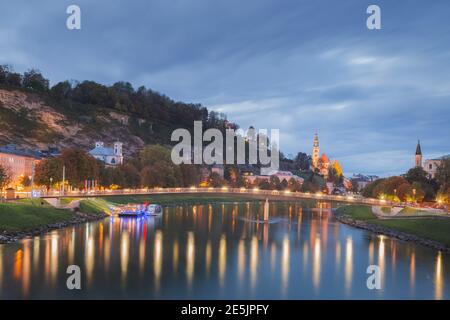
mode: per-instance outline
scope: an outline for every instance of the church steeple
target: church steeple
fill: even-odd
[[[319,150],[319,145],[318,134],[316,133],[314,137],[313,147],[312,160],[312,165],[314,169],[318,167],[319,156],[320,148]]]
[[[421,149],[420,140],[418,140],[417,147],[416,146],[415,161],[415,166],[418,167],[422,167],[422,153]]]

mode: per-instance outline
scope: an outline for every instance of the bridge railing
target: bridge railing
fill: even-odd
[[[196,187],[184,188],[177,187],[173,188],[155,188],[108,190],[99,190],[83,192],[81,191],[67,191],[63,194],[57,191],[40,193],[42,198],[57,197],[88,197],[103,196],[126,195],[147,195],[156,194],[195,193],[244,194],[270,196],[279,196],[289,198],[294,198],[309,199],[340,202],[366,204],[371,205],[378,205],[383,206],[398,205],[391,201],[367,198],[356,196],[329,195],[321,193],[293,192],[288,190],[284,191],[240,188],[220,187],[222,188],[204,187],[206,188]]]

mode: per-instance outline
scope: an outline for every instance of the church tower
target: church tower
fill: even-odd
[[[415,166],[418,167],[422,167],[422,155],[420,143],[420,139],[417,144],[415,156]]]
[[[316,132],[314,139],[312,157],[312,165],[315,170],[318,166],[319,156],[319,150],[320,152],[319,146],[319,142],[317,133]]]

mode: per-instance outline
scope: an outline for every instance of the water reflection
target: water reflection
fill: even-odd
[[[128,271],[129,253],[129,234],[127,230],[123,230],[122,232],[120,246],[120,258],[121,274],[122,284],[125,285],[127,278]]]
[[[220,286],[223,287],[225,279],[226,265],[226,239],[225,235],[222,235],[219,246],[219,252],[218,256],[219,258],[218,265],[218,269]]]
[[[250,284],[252,289],[254,289],[256,284],[257,279],[258,267],[258,240],[256,236],[253,236],[252,238],[250,250],[250,271],[249,269],[250,275]]]
[[[411,293],[414,294],[414,287],[416,275],[415,276],[416,270],[416,265],[415,256],[415,252],[413,251],[410,258],[410,283]]]
[[[129,219],[109,218],[101,222],[77,226],[24,240],[16,244],[0,246],[0,298],[88,298],[92,297],[119,298],[191,298],[212,299],[217,298],[254,299],[353,298],[363,299],[384,298],[420,298],[445,299],[449,297],[449,267],[445,265],[446,255],[423,247],[397,241],[338,224],[325,202],[316,206],[312,203],[270,203],[270,223],[259,223],[254,220],[263,216],[262,202],[167,206],[162,218]],[[71,264],[80,265],[86,285],[82,295],[65,289],[66,269]],[[378,264],[381,270],[383,291],[366,289],[366,269],[369,264]]]
[[[187,240],[186,257],[186,275],[187,283],[189,290],[192,286],[192,283],[194,275],[195,254],[194,233],[189,231]]]
[[[318,290],[320,285],[321,264],[321,245],[320,241],[316,240],[314,245],[313,264],[312,269],[313,267],[313,285],[316,290]]]
[[[160,283],[162,264],[162,258],[163,260],[162,253],[162,233],[159,229],[155,234],[154,249],[154,266],[155,284],[155,288],[158,293],[159,290]]]
[[[378,265],[380,269],[381,283],[381,287],[384,288],[385,270],[385,255],[386,257],[385,248],[385,236],[381,235],[379,237],[378,257]]]
[[[442,255],[439,251],[436,260],[435,282],[435,299],[440,300],[444,299],[443,298],[443,282],[442,259]]]
[[[349,294],[351,289],[352,283],[353,262],[353,241],[351,237],[348,237],[346,240],[345,264],[345,285],[346,293]]]
[[[290,244],[289,239],[286,235],[283,241],[282,254],[282,268],[281,277],[282,295],[286,295],[288,287],[290,262]]]

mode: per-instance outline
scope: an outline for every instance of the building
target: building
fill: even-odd
[[[0,147],[0,165],[8,170],[8,171],[11,176],[11,181],[10,186],[15,187],[21,183],[22,178],[27,177],[31,179],[33,174],[34,166],[40,161],[41,157],[39,153],[31,150],[19,148],[13,144],[9,144],[3,147]]]
[[[114,166],[123,164],[123,160],[122,145],[124,145],[120,142],[115,142],[112,148],[105,147],[103,141],[97,141],[95,144],[95,148],[88,152],[93,156],[93,157],[104,162],[107,165]]]
[[[329,158],[328,157],[324,152],[321,157],[319,159],[318,167],[317,169],[319,170],[319,174],[325,177],[327,177],[329,172],[330,162]]]
[[[450,158],[450,154],[442,156],[438,158],[429,159],[425,160],[422,164],[422,153],[421,149],[420,140],[419,140],[416,147],[415,158],[415,167],[422,167],[427,174],[431,178],[435,178],[435,176],[439,166],[441,165],[444,159],[446,159]]]
[[[356,188],[359,192],[360,191],[365,188],[368,184],[374,181],[379,179],[379,176],[373,175],[353,174],[351,181],[352,184],[356,184]]]
[[[340,172],[342,169],[338,161],[334,159],[332,163],[326,154],[327,153],[321,153],[323,154],[319,157],[320,152],[318,136],[316,132],[314,138],[312,154],[312,171],[316,172],[325,177],[325,178],[328,177],[329,171],[330,166],[335,164],[340,168]]]
[[[419,139],[416,147],[415,158],[415,166],[418,167],[422,167],[422,153],[420,144],[420,140]]]
[[[312,165],[314,169],[317,168],[318,168],[319,160],[319,156],[320,150],[319,145],[318,134],[316,133],[314,137],[313,147],[312,158]]]
[[[286,171],[275,171],[268,175],[247,175],[243,178],[248,182],[253,184],[256,179],[269,181],[271,176],[277,176],[281,183],[281,181],[285,180],[288,182],[292,179],[296,180],[298,183],[303,184],[304,180],[304,179],[296,175],[292,174],[292,172]]]
[[[424,169],[427,173],[430,178],[435,178],[438,167],[441,165],[444,159],[450,159],[450,154],[437,158],[433,159],[428,159],[424,161],[423,169]]]

